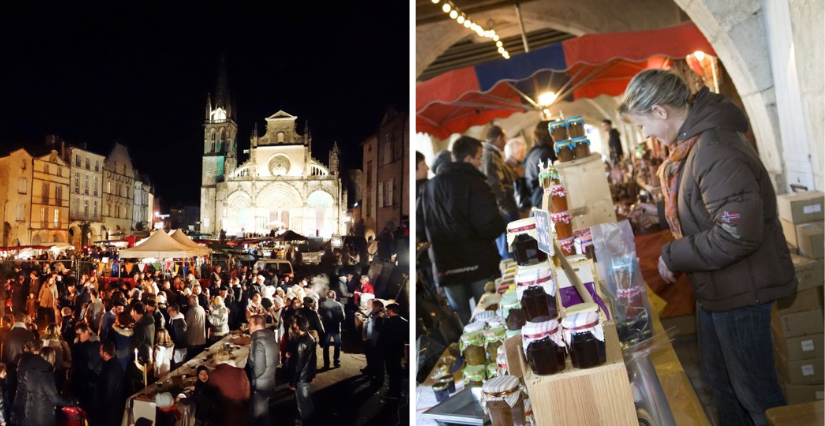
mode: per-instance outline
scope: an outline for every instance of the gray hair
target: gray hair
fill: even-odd
[[[504,148],[505,158],[511,158],[515,157],[517,153],[521,152],[526,150],[527,145],[523,138],[519,137],[508,140]]]
[[[650,112],[655,105],[667,105],[678,108],[687,107],[690,101],[691,92],[686,83],[677,75],[665,70],[651,69],[640,72],[633,77],[626,90],[618,110],[619,114],[624,117],[628,114],[645,114]]]

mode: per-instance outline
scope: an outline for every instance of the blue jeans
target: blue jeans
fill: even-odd
[[[323,349],[323,360],[325,368],[330,366],[329,358],[329,353],[330,339],[333,339],[334,351],[333,361],[335,366],[340,365],[341,337],[341,332],[328,332],[324,334],[324,335],[320,343]]]
[[[502,234],[496,238],[496,244],[497,248],[502,260],[509,259],[513,257],[512,253],[509,252],[509,248],[507,242],[507,235],[506,231]],[[518,213],[515,215],[505,215],[504,219],[506,224],[519,219]]]
[[[486,283],[492,280],[491,278],[486,278],[475,282],[463,284],[456,284],[443,287],[450,306],[458,315],[463,325],[468,324],[472,314],[472,308],[470,302],[470,297],[474,298],[476,304],[484,294],[484,287]]]
[[[306,424],[309,422],[314,412],[314,407],[310,391],[310,383],[298,382],[296,385],[295,392],[297,407],[297,418]]]
[[[768,425],[765,415],[766,409],[787,404],[778,383],[775,369],[770,324],[771,303],[745,307],[723,312],[711,312],[704,310],[697,302],[698,333],[701,365],[704,377],[713,390],[719,415],[719,423],[726,426],[749,425]]]

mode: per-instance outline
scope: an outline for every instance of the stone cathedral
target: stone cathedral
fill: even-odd
[[[259,136],[256,124],[251,136],[248,160],[238,165],[237,144],[237,128],[234,102],[230,99],[224,59],[222,57],[216,92],[207,99],[204,129],[201,199],[201,231],[216,236],[224,229],[227,236],[239,236],[245,233],[269,234],[271,230],[285,228],[309,237],[317,236],[328,238],[333,234],[345,234],[346,194],[343,189],[338,168],[339,149],[336,143],[330,152],[328,167],[311,156],[311,134],[305,123],[303,134],[297,132],[297,117],[280,110],[266,119],[265,135]]]

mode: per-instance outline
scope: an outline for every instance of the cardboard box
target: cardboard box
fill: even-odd
[[[784,359],[780,354],[776,354],[777,369],[787,385],[821,384],[825,378],[823,371],[823,365],[825,365],[825,358],[820,358],[791,361]]]
[[[776,300],[776,305],[777,309],[780,314],[786,314],[821,309],[825,308],[825,294],[823,294],[824,287],[819,286],[799,291],[791,297]]]
[[[817,401],[825,400],[825,385],[821,384],[807,385],[799,385],[781,384],[782,390],[786,398],[789,405]],[[790,424],[799,424],[797,423],[787,423]]]
[[[778,217],[792,223],[797,224],[815,221],[822,221],[825,217],[825,194],[818,191],[807,191],[807,192],[779,195],[777,199]]]
[[[794,245],[789,242],[787,243],[790,254],[794,255],[798,255],[798,248]]]
[[[798,247],[796,232],[796,225],[784,219],[780,219],[780,223],[782,227],[783,233],[789,246]]]
[[[776,354],[789,361],[793,361],[820,358],[825,357],[825,350],[822,349],[825,345],[825,334],[810,335],[786,338],[782,335],[780,331],[772,327],[774,349]]]
[[[796,226],[797,245],[800,255],[814,259],[822,259],[825,255],[825,229],[822,222],[813,222],[797,225]]]
[[[791,256],[798,282],[797,292],[799,292],[813,287],[822,286],[825,281],[825,260],[814,260],[801,256],[792,254]]]
[[[786,338],[809,335],[822,334],[825,330],[823,323],[823,310],[819,309],[810,311],[780,314],[775,305],[771,313],[771,325]]]

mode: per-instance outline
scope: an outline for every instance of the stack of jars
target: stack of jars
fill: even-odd
[[[584,121],[581,116],[576,116],[566,119],[562,119],[549,123],[549,129],[554,142],[554,148],[559,162],[567,162],[576,159],[587,158],[590,154],[590,140],[585,136]]]
[[[561,249],[565,256],[573,255],[573,233],[571,221],[572,217],[568,210],[567,195],[566,191],[561,181],[559,173],[556,169],[551,167],[546,173],[545,185],[545,191],[551,194],[549,210],[550,212],[550,219],[553,224],[555,233]]]
[[[481,386],[486,378],[488,359],[485,344],[485,322],[478,321],[469,324],[464,327],[464,332],[460,338],[459,347],[465,364],[463,372],[464,379],[464,383],[469,386]]]
[[[499,375],[498,368],[498,360],[499,350],[503,349],[503,345],[506,334],[506,330],[503,324],[487,323],[490,327],[485,332],[485,348],[488,360],[487,369],[487,379],[490,379]]]

